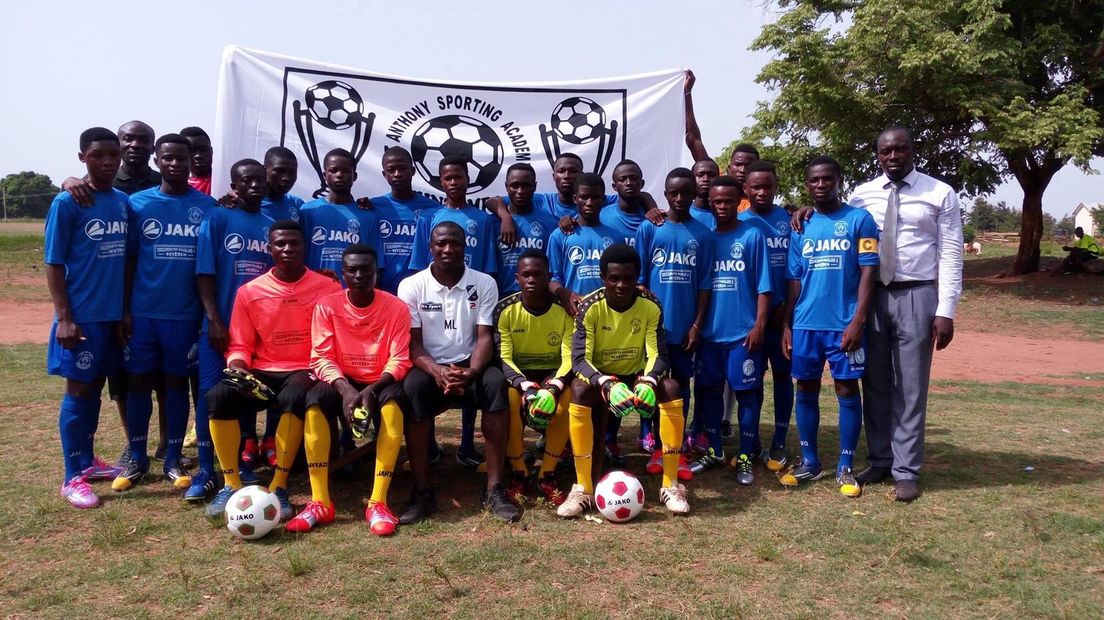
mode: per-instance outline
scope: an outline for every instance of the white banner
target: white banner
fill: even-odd
[[[552,163],[560,153],[573,152],[584,160],[584,170],[599,173],[609,182],[613,167],[625,157],[637,161],[644,172],[646,187],[659,201],[664,178],[670,169],[690,162],[684,143],[683,71],[675,70],[626,77],[569,82],[469,84],[408,79],[231,46],[224,51],[218,91],[214,143],[213,193],[220,194],[229,187],[229,166],[236,160],[252,157],[261,161],[267,149],[278,144],[290,148],[299,157],[299,177],[293,193],[307,199],[323,190],[321,158],[332,148],[347,148],[357,160],[358,177],[353,192],[356,197],[383,195],[390,190],[379,169],[384,149],[400,145],[411,152],[415,163],[414,190],[442,199],[436,166],[444,155],[458,155],[468,159],[471,182],[468,199],[478,205],[487,197],[504,194],[505,170],[515,162],[528,162],[537,170],[538,191],[553,192]]]

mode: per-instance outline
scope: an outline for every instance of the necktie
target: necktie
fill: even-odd
[[[901,181],[890,181],[888,185],[889,191],[885,216],[879,244],[879,279],[883,285],[888,285],[893,281],[894,277],[897,259],[896,254],[896,244],[898,217],[900,204],[899,189],[907,184]]]

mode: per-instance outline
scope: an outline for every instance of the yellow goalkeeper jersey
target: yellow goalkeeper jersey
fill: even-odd
[[[628,375],[645,374],[658,379],[668,371],[668,363],[662,313],[659,302],[651,292],[639,286],[633,304],[622,312],[609,307],[604,287],[585,297],[576,318],[572,349],[573,370],[583,378],[595,386],[602,375]]]
[[[552,296],[552,303],[546,311],[538,315],[531,312],[523,305],[521,293],[515,293],[500,300],[495,309],[495,336],[504,376],[516,388],[529,376],[545,374],[554,371],[553,377],[569,380],[571,372],[571,348],[572,320],[563,306]]]

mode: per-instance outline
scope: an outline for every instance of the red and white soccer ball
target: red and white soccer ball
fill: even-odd
[[[645,497],[642,485],[636,477],[629,473],[620,470],[610,472],[599,480],[595,488],[595,503],[599,511],[607,520],[620,523],[630,521],[640,513],[644,505]]]
[[[235,537],[247,540],[255,540],[263,537],[272,531],[280,522],[280,511],[279,502],[276,496],[260,486],[252,485],[238,490],[231,497],[226,507],[227,528]]]

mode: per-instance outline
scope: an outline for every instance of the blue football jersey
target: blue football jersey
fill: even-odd
[[[218,207],[214,199],[192,188],[179,195],[170,195],[155,187],[131,195],[128,216],[128,254],[137,262],[130,302],[130,313],[135,316],[159,319],[182,320],[198,320],[202,311],[195,280],[199,227],[210,210]]]
[[[716,222],[715,217],[710,209],[703,209],[698,207],[695,202],[690,209],[690,215],[696,220],[704,225],[710,230],[715,230],[716,226]]]
[[[300,212],[300,220],[307,238],[307,266],[313,270],[328,269],[336,273],[339,281],[344,288],[342,272],[342,256],[346,248],[357,243],[363,243],[375,249],[378,256],[377,264],[381,268],[386,268],[386,259],[380,241],[378,218],[373,211],[359,208],[354,204],[333,204],[324,199],[317,199],[303,206]]]
[[[266,195],[261,204],[261,211],[276,221],[287,219],[295,221],[299,221],[299,213],[305,203],[301,198],[289,194],[285,194],[277,200],[273,200]]]
[[[783,208],[775,206],[765,215],[761,215],[751,208],[739,214],[738,218],[755,226],[764,234],[766,240],[770,262],[772,294],[772,306],[782,305],[786,299],[788,288],[786,277],[786,269],[788,258],[791,229],[790,222],[790,214]]]
[[[660,227],[646,221],[638,229],[635,247],[642,260],[641,283],[659,298],[663,315],[663,324],[669,343],[681,343],[692,325],[696,313],[698,291],[711,289],[711,232],[698,221],[691,219],[684,223],[676,223],[669,220]]]
[[[409,201],[398,201],[391,193],[371,199],[372,206],[379,220],[379,234],[386,260],[386,267],[381,271],[378,287],[388,292],[396,293],[399,283],[412,272],[410,265],[414,247],[413,243],[418,218],[423,215],[429,217],[441,208],[441,204],[420,194],[415,194]]]
[[[577,207],[574,203],[568,204],[562,203],[558,192],[550,193],[538,193],[533,195],[533,211],[543,211],[554,215],[557,219],[566,216],[574,218],[578,215]],[[605,196],[604,206],[614,205],[618,203],[618,196],[615,194]]]
[[[126,257],[128,196],[119,189],[93,193],[93,205],[87,208],[79,207],[68,192],[59,193],[53,200],[47,216],[45,234],[45,264],[64,266],[66,291],[74,321],[79,322],[121,321],[123,306],[123,283]]]
[[[797,329],[832,331],[844,331],[854,316],[861,273],[860,266],[875,266],[879,265],[878,250],[878,229],[871,215],[864,209],[858,209],[846,204],[832,214],[815,213],[805,225],[804,233],[791,232],[787,274],[788,280],[800,280],[802,289],[794,310],[793,327]]]
[[[620,208],[619,204],[616,203],[603,208],[600,213],[600,219],[601,223],[615,232],[614,243],[624,243],[635,247],[637,230],[646,219],[643,212],[627,213]]]
[[[711,301],[703,330],[703,337],[711,342],[722,344],[737,344],[742,342],[754,325],[757,314],[758,295],[771,292],[769,260],[765,237],[758,228],[741,222],[734,230],[722,233],[718,232],[713,233],[711,274],[712,292]]]
[[[512,214],[513,219],[518,231],[518,242],[510,248],[499,242],[498,246],[499,256],[499,263],[497,275],[500,297],[504,297],[520,290],[515,277],[518,259],[523,252],[528,249],[538,249],[547,252],[547,243],[552,232],[558,228],[558,219],[549,213],[533,210],[526,214]]]
[[[567,235],[557,228],[549,238],[548,253],[550,260],[551,278],[582,297],[603,286],[600,273],[600,261],[603,251],[615,242],[616,232],[602,225],[592,226],[576,226],[573,234]]]
[[[459,209],[444,207],[429,215],[424,214],[418,220],[413,243],[415,250],[411,256],[410,268],[415,271],[425,269],[432,261],[429,249],[430,233],[437,224],[447,221],[456,222],[465,232],[465,265],[475,270],[489,274],[496,274],[498,267],[497,241],[499,233],[499,219],[475,207],[467,206]]]
[[[253,213],[240,209],[213,208],[209,211],[207,217],[200,225],[196,266],[196,275],[214,275],[216,290],[216,305],[222,321],[228,328],[236,292],[241,286],[267,271],[273,264],[268,248],[268,232],[274,220],[260,211]],[[208,319],[204,315],[204,325]]]

